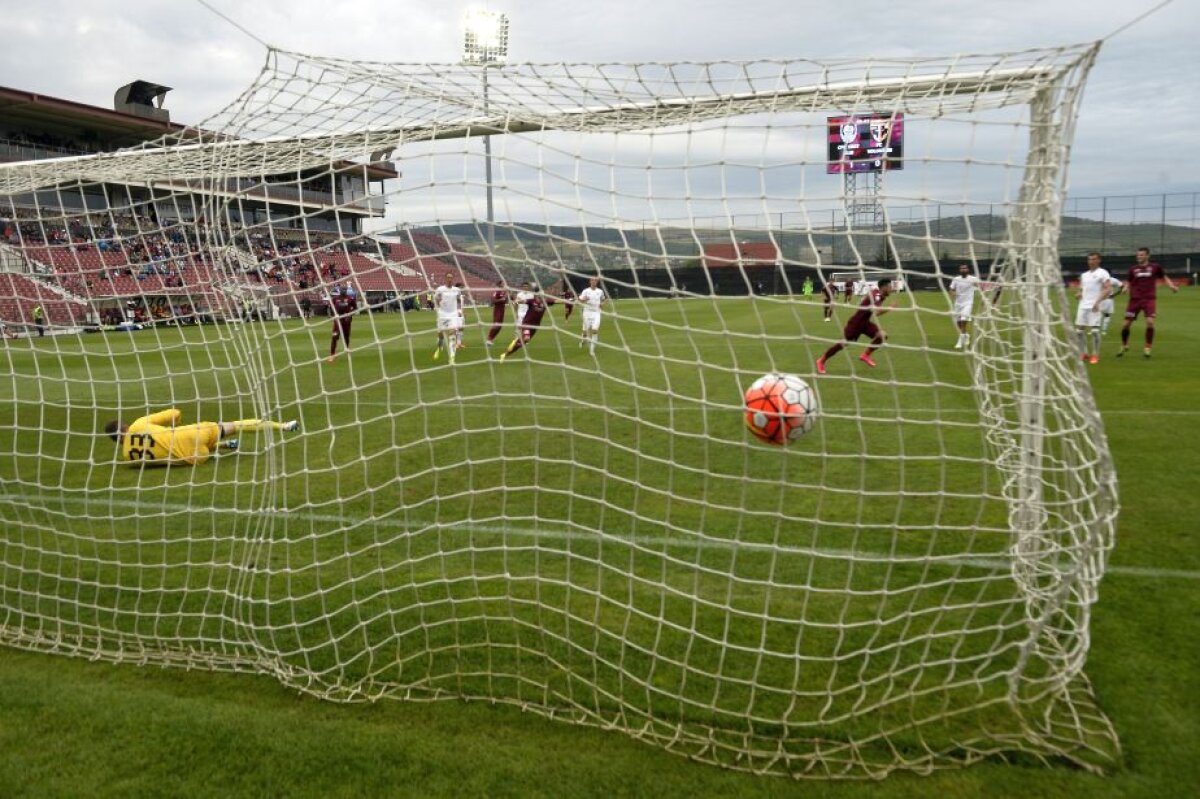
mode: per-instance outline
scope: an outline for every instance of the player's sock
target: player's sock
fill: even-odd
[[[1127,327],[1122,329],[1121,334],[1121,340],[1123,349],[1127,349],[1130,335],[1130,331]]]
[[[1153,345],[1155,334],[1155,328],[1147,327],[1146,329],[1144,338],[1145,342],[1145,348],[1150,349]]]

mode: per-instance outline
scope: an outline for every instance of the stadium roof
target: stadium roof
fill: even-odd
[[[183,131],[185,126],[68,100],[0,86],[0,113],[8,122],[22,124],[49,132],[74,135],[84,130],[94,130],[116,136],[127,136],[141,141],[164,134]]]
[[[0,86],[0,117],[9,123],[70,138],[79,137],[84,131],[97,131],[115,139],[126,138],[126,145],[152,140],[162,135],[184,132],[189,126],[159,120],[3,86]],[[391,164],[384,162],[367,164],[367,174],[372,181],[398,178],[398,173]],[[343,162],[339,166],[348,166],[350,162]]]

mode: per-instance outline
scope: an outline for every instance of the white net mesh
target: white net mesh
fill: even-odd
[[[3,442],[0,565],[0,641],[19,647],[102,659],[272,673],[288,685],[332,700],[482,698],[624,732],[707,762],[791,776],[875,776],[1021,754],[1102,768],[1116,757],[1116,738],[1085,683],[1088,620],[1114,530],[1116,484],[1097,415],[1069,338],[1055,244],[1075,109],[1094,47],[936,60],[481,66],[364,64],[272,51],[260,78],[221,115],[166,142],[118,153],[0,166],[0,215],[6,215],[2,315],[31,341],[8,341],[3,402],[13,423]],[[301,419],[303,431],[246,433],[239,451],[199,464],[144,469],[118,462],[103,425],[175,406],[186,420]],[[842,179],[827,175],[828,115],[905,115],[905,170],[879,181],[880,226],[856,227],[845,211]],[[812,367],[856,309],[835,297],[826,325],[820,289],[835,274],[900,276],[875,370],[842,352],[819,378]],[[532,282],[555,297],[599,274],[606,297],[594,355],[564,301],[552,306],[528,347],[495,358],[513,335],[511,309],[489,353],[490,295]],[[811,434],[784,449],[758,444],[742,427],[742,389],[766,371],[798,373],[820,394],[821,416]],[[434,361],[435,314],[400,310],[424,303],[447,271],[467,292],[465,350]],[[966,351],[957,351],[945,286],[961,261],[986,281]],[[331,287],[349,282],[360,302],[351,341],[330,338]],[[492,134],[494,221],[485,209],[484,134]],[[42,306],[44,339],[30,314]]]

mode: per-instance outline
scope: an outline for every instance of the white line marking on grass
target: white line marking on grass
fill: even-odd
[[[667,412],[680,410],[680,406],[642,404],[630,405],[593,403],[559,396],[539,396],[538,407],[547,404],[569,408],[574,407],[591,412],[599,408],[620,412],[633,411]],[[1135,416],[1143,418],[1149,416],[1200,416],[1200,410],[1117,410],[1101,410],[1101,416]],[[505,394],[492,401],[485,401],[479,398],[454,400],[458,406],[474,408],[512,407],[503,405],[504,401],[526,396]],[[902,409],[908,412],[935,415],[979,415],[978,408],[940,408],[915,407]],[[325,405],[394,408],[396,404],[382,401],[325,399]],[[717,411],[727,410],[731,405],[698,398],[680,397],[680,403],[687,406],[698,405],[707,405]],[[895,414],[898,408],[893,407],[862,407],[857,409],[860,414]],[[296,402],[283,402],[284,407],[301,406],[309,400],[297,398]],[[850,413],[842,418],[855,418]],[[536,409],[531,406],[526,407],[531,411]]]
[[[469,528],[456,524],[453,531],[473,532],[490,535],[504,535],[554,541],[612,541],[646,547],[664,546],[704,550],[754,549],[763,551],[774,549],[774,545],[756,542],[737,542],[715,538],[655,536],[631,536],[616,534],[601,534],[561,528],[539,528],[475,524]],[[915,565],[926,563],[945,566],[960,566],[1001,572],[1009,568],[1009,562],[1001,558],[958,556],[912,556],[901,558],[885,553],[824,548],[784,547],[782,551],[838,560],[864,560]],[[66,505],[80,506],[95,505],[134,509],[158,510],[167,513],[193,513],[206,510],[212,513],[244,516],[248,511],[244,509],[219,507],[200,509],[185,504],[150,503],[112,498],[96,499],[36,494],[0,494],[0,501],[25,503],[50,500]],[[339,529],[353,529],[373,524],[378,527],[406,531],[437,529],[438,524],[410,522],[397,519],[325,514],[297,510],[271,509],[262,512],[278,517],[314,523],[335,525]],[[1104,573],[1125,577],[1152,579],[1200,580],[1200,571],[1113,565],[1109,564]]]

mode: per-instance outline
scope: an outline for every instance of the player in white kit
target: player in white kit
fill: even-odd
[[[524,319],[528,310],[528,305],[529,301],[534,295],[529,282],[523,282],[520,289],[515,295],[514,300],[516,315],[516,326],[519,334]]]
[[[959,275],[953,279],[949,287],[953,299],[952,314],[958,329],[959,335],[954,349],[960,350],[969,345],[970,337],[969,328],[972,317],[975,295],[978,288],[978,278],[970,273],[970,267],[966,264],[960,264],[959,269]]]
[[[1101,305],[1111,294],[1111,275],[1100,266],[1101,256],[1094,252],[1087,256],[1087,271],[1081,275],[1078,294],[1079,302],[1076,318],[1076,328],[1083,336],[1081,357],[1085,361],[1095,364],[1099,361],[1102,316]]]
[[[434,304],[437,315],[437,330],[438,334],[437,345],[433,354],[433,360],[438,360],[444,345],[450,364],[454,364],[457,347],[463,323],[462,300],[462,291],[454,285],[453,274],[448,272],[445,276],[445,282],[434,291]]]
[[[1124,287],[1123,282],[1115,277],[1110,277],[1110,291],[1109,296],[1102,300],[1100,304],[1101,320],[1101,336],[1107,333],[1115,308],[1114,297],[1121,293]]]
[[[599,286],[599,279],[594,277],[589,279],[589,286],[578,294],[577,303],[582,305],[582,337],[580,343],[581,348],[587,342],[590,354],[595,354],[595,348],[601,322],[601,308],[607,299],[604,292]]]

